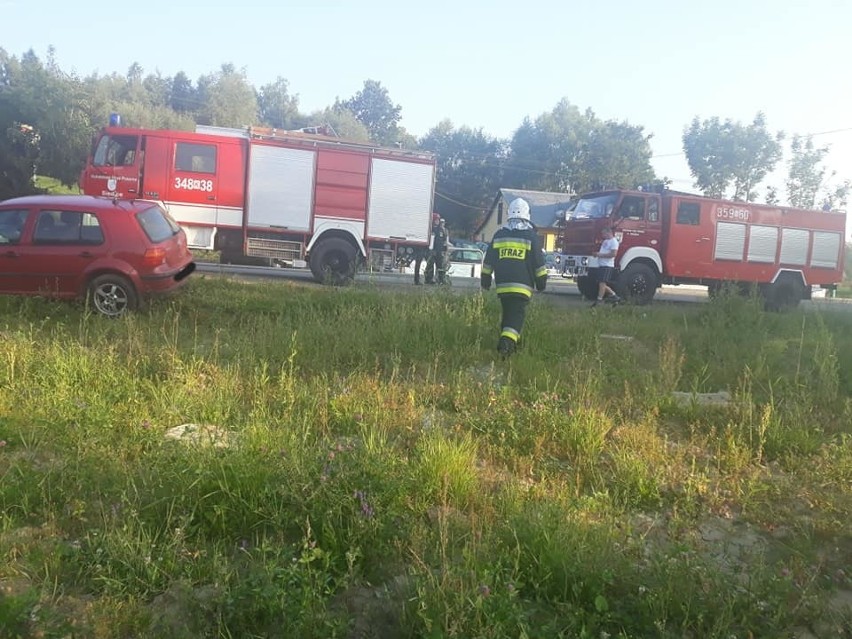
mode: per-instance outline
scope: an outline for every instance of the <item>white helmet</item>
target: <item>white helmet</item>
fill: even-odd
[[[510,203],[507,216],[507,219],[522,219],[530,222],[530,208],[527,202],[521,198],[517,198]]]

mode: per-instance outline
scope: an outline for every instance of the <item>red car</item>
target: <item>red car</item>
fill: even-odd
[[[87,298],[94,309],[105,316],[116,317],[137,308],[142,298],[151,294],[170,291],[182,285],[196,268],[184,232],[158,203],[140,200],[125,201],[89,196],[42,196],[17,197],[0,203],[0,294],[37,295],[64,298]]]

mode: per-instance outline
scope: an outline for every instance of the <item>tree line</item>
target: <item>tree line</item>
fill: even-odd
[[[76,183],[95,131],[108,122],[110,112],[119,112],[126,126],[191,130],[198,124],[233,127],[259,125],[288,130],[321,125],[330,126],[340,137],[383,145],[435,152],[437,159],[436,208],[458,234],[471,232],[483,216],[500,187],[578,193],[609,188],[634,188],[640,185],[670,182],[665,176],[657,176],[651,165],[651,136],[640,126],[624,121],[602,119],[564,99],[547,112],[523,120],[510,138],[497,138],[478,128],[456,125],[444,118],[419,138],[402,127],[402,111],[379,81],[368,79],[357,93],[317,111],[304,112],[285,77],[256,88],[247,80],[246,72],[229,63],[192,81],[183,71],[169,77],[147,72],[136,62],[123,74],[77,76],[58,67],[52,47],[43,61],[31,50],[18,57],[0,48],[0,199],[35,191],[33,173],[53,177],[69,185]],[[757,188],[782,160],[783,133],[769,131],[763,113],[749,123],[696,118],[683,129],[683,149],[697,188],[707,195],[746,201],[780,202],[778,190]],[[786,184],[786,203],[802,207],[844,205],[851,184],[826,171],[825,162],[829,147],[817,147],[809,136],[792,136]]]

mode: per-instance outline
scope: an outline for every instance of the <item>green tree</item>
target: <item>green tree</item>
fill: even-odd
[[[10,145],[9,162],[29,162],[31,158],[39,172],[59,179],[66,184],[74,184],[82,167],[92,130],[86,109],[87,101],[81,83],[76,77],[64,75],[56,65],[51,48],[47,66],[31,50],[22,55],[20,60],[3,52],[0,61],[4,69],[0,74],[4,82],[0,91],[0,131]],[[33,128],[28,135],[36,144],[23,145],[20,136],[21,124]],[[22,159],[15,155],[23,148],[27,148],[27,159]],[[28,156],[35,152],[34,159]]]
[[[196,111],[199,106],[199,101],[196,90],[193,86],[192,82],[184,72],[180,71],[172,78],[169,96],[169,105],[175,111],[181,113],[191,113]]]
[[[756,188],[773,169],[782,156],[781,143],[784,137],[782,132],[772,134],[767,128],[764,115],[759,112],[749,126],[728,119],[723,122],[717,117],[702,121],[696,117],[682,134],[683,148],[696,186],[709,196],[719,198],[729,196],[736,200],[752,201],[756,194]]]
[[[142,82],[145,91],[147,103],[156,108],[170,108],[170,94],[172,82],[171,78],[164,77],[158,70],[155,74],[148,74]]]
[[[368,79],[364,83],[364,88],[345,101],[336,100],[335,107],[344,107],[352,112],[355,116],[368,130],[372,141],[385,145],[392,146],[398,142],[400,120],[402,107],[393,103],[389,96],[387,89],[383,87],[380,82]]]
[[[788,164],[788,175],[786,183],[789,205],[802,208],[813,208],[820,206],[827,208],[834,208],[838,206],[845,206],[850,187],[850,180],[835,183],[837,172],[833,171],[826,177],[827,169],[823,163],[829,152],[829,146],[815,147],[812,138],[795,135],[791,141],[791,158]]]
[[[143,83],[143,76],[144,70],[139,63],[135,62],[129,68],[126,76],[126,80],[122,94],[122,98],[124,102],[148,104],[148,94]]]
[[[584,146],[583,152],[572,185],[575,192],[595,191],[611,188],[633,188],[655,181],[655,174],[650,162],[651,155],[650,136],[645,134],[643,127],[629,124],[628,122],[606,121],[595,124]]]
[[[826,170],[822,163],[829,150],[827,146],[816,148],[811,137],[803,138],[798,135],[794,135],[791,141],[791,158],[788,164],[788,177],[786,182],[788,201],[791,206],[802,208],[814,208],[817,195],[824,182]]]
[[[535,190],[565,192],[575,191],[572,179],[578,172],[583,154],[583,148],[594,126],[594,117],[591,111],[581,112],[578,107],[563,99],[552,110],[537,117],[534,121],[526,118],[514,134],[511,142],[506,174],[508,186]]]
[[[30,126],[17,122],[13,122],[4,130],[0,132],[0,200],[38,192],[33,180],[39,150],[39,138]]]
[[[485,135],[482,129],[474,129],[467,127],[455,128],[450,120],[444,120],[429,131],[419,142],[419,148],[435,153],[437,158],[436,195],[435,207],[453,230],[464,235],[470,234],[486,211],[500,186],[508,142]]]
[[[766,191],[765,202],[768,205],[776,205],[780,202],[777,189],[775,186],[768,186]]]
[[[93,131],[108,124],[110,113],[116,112],[121,115],[123,125],[147,128],[163,128],[189,130],[195,128],[191,114],[175,111],[170,105],[170,94],[172,81],[159,75],[148,75],[141,84],[143,98],[138,100],[130,100],[128,96],[128,79],[118,75],[100,76],[93,74],[82,81],[82,90],[85,96],[86,110]]]
[[[258,93],[258,109],[260,121],[269,126],[281,129],[290,129],[295,128],[295,123],[299,120],[298,95],[291,95],[289,91],[289,82],[285,79],[279,76],[274,82],[261,87]]]
[[[370,134],[366,126],[349,110],[337,105],[302,116],[294,122],[296,127],[329,125],[337,136],[349,140],[366,143],[370,141]]]
[[[847,179],[840,182],[824,187],[822,196],[823,208],[830,210],[847,207],[848,199],[849,194],[852,189],[852,181]]]
[[[229,127],[242,127],[254,124],[257,120],[258,104],[255,89],[248,83],[245,70],[237,71],[232,64],[223,64],[220,71],[200,77],[197,84],[201,104],[197,119],[200,124]]]
[[[650,163],[650,136],[644,134],[642,127],[623,122],[598,120],[591,109],[581,112],[578,107],[563,99],[549,112],[541,115],[533,121],[527,118],[516,131],[512,139],[505,180],[507,185],[537,190],[576,193],[612,187],[630,188],[653,181],[654,173]]]

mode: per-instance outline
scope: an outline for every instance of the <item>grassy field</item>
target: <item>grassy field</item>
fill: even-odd
[[[568,637],[607,638],[852,637],[852,531],[852,318],[844,313],[764,314],[756,301],[723,296],[705,305],[602,309],[560,307],[540,298],[531,304],[522,352],[506,363],[494,358],[499,310],[494,294],[462,296],[439,290],[319,289],[279,283],[237,282],[198,276],[180,294],[117,322],[91,316],[79,305],[0,297],[0,637],[299,637]],[[677,401],[672,392],[731,394],[716,405]],[[183,439],[170,439],[166,432],[189,423]]]
[[[67,186],[63,184],[57,179],[45,176],[36,176],[35,184],[37,188],[44,189],[47,193],[56,195],[73,194],[79,194],[81,190],[76,186]]]

